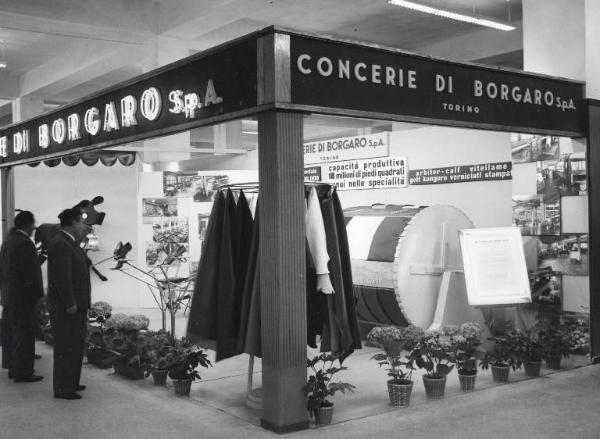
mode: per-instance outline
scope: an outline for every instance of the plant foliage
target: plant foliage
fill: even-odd
[[[380,367],[386,367],[387,372],[393,383],[398,384],[406,384],[410,382],[412,374],[415,368],[414,359],[409,355],[402,356],[402,353],[406,351],[410,353],[419,341],[423,337],[424,333],[422,329],[411,325],[403,328],[394,326],[382,326],[373,328],[367,336],[367,340],[371,343],[381,348],[383,352],[375,354],[371,359],[377,361]]]

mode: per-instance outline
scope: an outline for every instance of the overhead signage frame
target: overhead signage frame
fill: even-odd
[[[585,134],[584,83],[481,66],[438,60],[372,45],[335,40],[270,27],[174,63],[24,122],[14,124],[0,131],[0,167],[34,162],[179,132],[199,126],[222,122],[272,109],[416,122],[474,128],[580,136]]]

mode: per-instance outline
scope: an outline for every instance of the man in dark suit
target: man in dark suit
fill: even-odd
[[[36,315],[35,311],[37,302],[44,296],[41,270],[36,247],[30,238],[35,228],[35,219],[33,213],[26,211],[22,211],[16,215],[14,222],[15,226],[0,249],[0,285],[3,310],[2,315],[2,367],[8,369],[9,377],[18,382],[34,382],[41,381],[43,377],[34,374]]]
[[[61,230],[51,241],[48,251],[48,302],[54,338],[54,362],[53,379],[54,397],[73,400],[82,398],[77,392],[86,389],[80,384],[80,380],[86,334],[87,314],[91,301],[91,289],[88,260],[80,245],[84,238],[85,228],[84,220],[81,210],[77,207],[65,210],[59,215]]]

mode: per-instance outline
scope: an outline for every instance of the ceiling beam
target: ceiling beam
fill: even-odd
[[[138,45],[123,47],[115,50],[112,45],[108,45],[104,42],[94,42],[84,41],[61,56],[56,57],[41,65],[21,75],[19,82],[19,96],[32,95],[40,95],[50,98],[81,83],[88,81],[125,66],[129,66],[144,59],[146,55],[146,47]]]
[[[503,32],[491,29],[484,29],[471,33],[447,39],[438,43],[425,46],[417,47],[416,52],[426,55],[461,62],[468,62],[484,58],[491,57],[510,52],[522,50],[523,46],[522,22],[513,22],[512,24],[517,28],[513,31],[507,32]]]
[[[38,16],[15,13],[2,11],[0,15],[0,29],[5,29],[13,31],[33,33],[58,36],[77,39],[93,40],[132,45],[137,45],[142,44],[153,34],[143,31],[134,31],[121,27],[114,27],[98,26],[74,22],[46,18]]]

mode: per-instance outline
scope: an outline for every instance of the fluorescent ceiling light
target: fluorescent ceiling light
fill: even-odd
[[[511,31],[515,29],[514,26],[487,19],[456,13],[424,5],[413,1],[401,0],[389,0],[389,3],[398,6],[421,12],[468,23],[475,24],[500,30],[505,31]]]
[[[0,60],[0,68],[6,68],[7,66],[7,65],[6,61]]]

